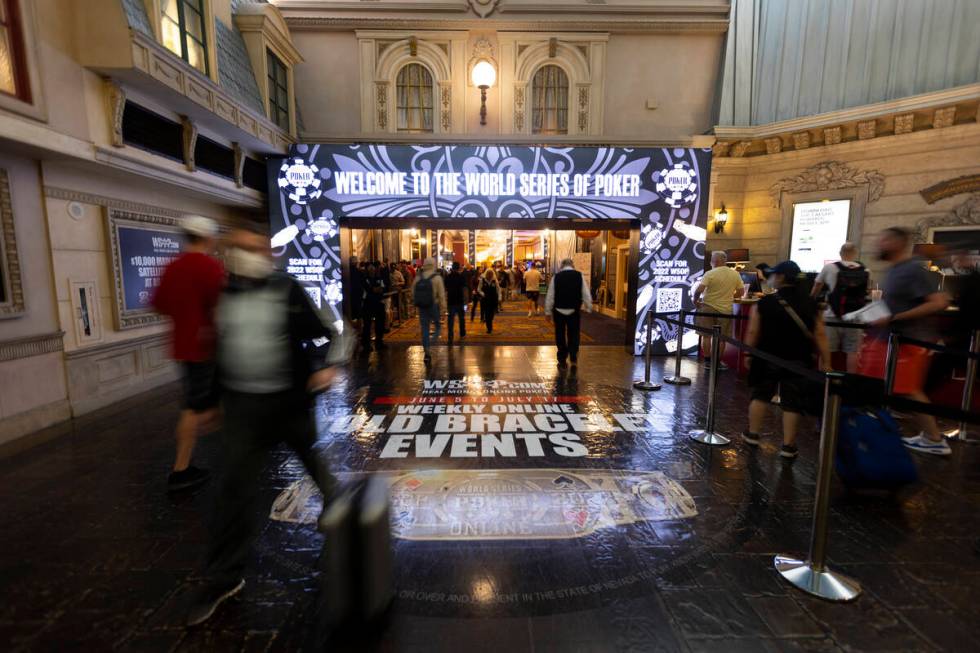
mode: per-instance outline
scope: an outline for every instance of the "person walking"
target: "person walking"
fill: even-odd
[[[801,273],[799,266],[794,261],[784,261],[771,269],[770,284],[776,291],[761,298],[751,313],[745,343],[762,351],[803,366],[830,370],[830,357],[822,315],[813,299],[801,292],[799,285]],[[749,425],[742,437],[747,444],[755,446],[759,445],[762,426],[773,396],[779,394],[782,413],[783,441],[780,456],[792,461],[798,454],[796,440],[800,417],[805,412],[808,392],[806,380],[794,373],[760,359],[750,358],[749,384],[751,388],[751,399],[749,407]]]
[[[502,265],[496,273],[498,284],[500,291],[500,303],[502,304],[509,299],[510,277],[507,267]]]
[[[539,266],[535,264],[524,274],[525,292],[528,302],[528,317],[531,317],[539,313],[538,298],[539,300],[539,289],[542,277]]]
[[[259,509],[260,481],[271,451],[283,442],[292,449],[317,484],[327,504],[335,482],[322,455],[313,450],[318,436],[312,413],[311,392],[328,386],[349,352],[348,338],[320,313],[299,282],[274,269],[268,234],[240,229],[231,235],[232,248],[228,252],[229,282],[220,299],[216,314],[217,338],[217,377],[223,394],[225,425],[222,435],[223,467],[208,525],[208,540],[202,575],[204,582],[191,596],[186,615],[186,625],[196,625],[208,620],[223,601],[241,591],[245,584],[243,576],[252,544],[269,508]],[[326,335],[330,342],[322,368],[316,372],[303,344]]]
[[[727,265],[727,254],[722,251],[713,251],[711,257],[712,269],[703,276],[694,293],[694,301],[699,311],[729,315],[733,313],[734,300],[744,295],[744,285],[741,277],[737,271]],[[696,323],[701,327],[711,329],[716,325],[720,326],[722,335],[731,337],[733,320],[729,318],[706,316],[697,316]],[[723,358],[726,343],[721,341],[719,351],[719,357]],[[718,369],[728,369],[727,365],[718,360]]]
[[[931,319],[949,306],[949,298],[930,280],[922,260],[912,255],[912,237],[909,231],[900,227],[893,227],[883,230],[879,237],[879,257],[891,264],[882,283],[882,299],[890,314],[872,323],[873,330],[862,349],[859,372],[884,379],[884,356],[890,331],[906,337],[927,341],[936,340],[936,329]],[[930,350],[911,344],[899,344],[899,358],[892,392],[926,404],[929,400],[923,389],[930,362]],[[934,417],[921,413],[915,415],[921,430],[917,435],[903,439],[905,446],[914,451],[941,456],[950,456],[951,450],[941,433]]]
[[[393,297],[395,306],[397,307],[397,311],[399,322],[403,322],[406,318],[406,302],[403,291],[405,288],[405,278],[398,264],[393,264],[391,268],[390,278],[392,291],[396,294]]]
[[[434,326],[434,332],[433,340],[438,341],[441,329],[441,316],[446,310],[446,291],[442,277],[437,271],[434,258],[430,257],[425,259],[422,269],[418,275],[412,288],[413,303],[417,308],[421,333],[421,343],[423,347],[425,362],[431,362],[430,343],[430,328]]]
[[[825,265],[817,277],[811,291],[811,297],[817,299],[826,294],[825,320],[840,320],[845,315],[866,306],[869,284],[869,274],[865,266],[857,260],[857,246],[848,242],[841,246],[839,261]],[[826,330],[831,353],[842,352],[846,354],[846,369],[848,373],[856,373],[858,368],[858,355],[863,335],[861,329],[827,326]]]
[[[559,272],[551,277],[547,290],[544,309],[546,317],[554,321],[558,368],[567,367],[567,360],[569,356],[573,367],[577,366],[577,361],[580,341],[581,309],[591,313],[592,309],[591,293],[581,272],[575,270],[573,261],[567,258],[561,261]]]
[[[498,311],[499,304],[500,290],[495,274],[492,268],[488,268],[480,281],[480,285],[479,289],[481,296],[481,300],[483,315],[483,319],[488,334],[493,334],[493,323],[494,317]]]
[[[156,311],[169,317],[172,323],[172,352],[181,369],[183,397],[182,408],[175,430],[176,452],[173,466],[167,481],[168,491],[188,489],[206,482],[210,476],[209,472],[190,464],[198,436],[217,419],[218,400],[213,390],[214,362],[214,312],[226,276],[221,262],[213,257],[218,228],[214,221],[202,216],[187,216],[181,222],[184,239],[183,251],[165,270],[151,302]]]
[[[373,323],[375,338],[374,346],[376,351],[380,351],[386,348],[384,341],[385,325],[385,315],[384,294],[387,288],[376,264],[372,263],[367,266],[366,273],[362,280],[362,301],[361,314],[362,320],[361,337],[362,353],[366,354],[371,351],[371,332]]]
[[[482,273],[475,269],[471,277],[471,287],[470,285],[472,299],[471,318],[471,324],[475,322],[478,312],[482,323],[484,320],[484,313],[482,307],[482,296],[480,288],[482,281]]]
[[[464,339],[466,334],[465,321],[466,289],[467,285],[465,277],[461,271],[459,262],[453,261],[450,273],[445,280],[446,295],[448,310],[447,322],[448,330],[448,344],[452,347],[454,340],[454,329],[456,317],[458,316],[460,340]]]

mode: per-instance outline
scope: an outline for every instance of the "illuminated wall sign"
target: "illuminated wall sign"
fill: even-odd
[[[310,294],[339,312],[342,281],[338,221],[345,218],[366,218],[386,220],[372,226],[396,228],[398,219],[629,219],[638,221],[641,233],[636,323],[636,353],[642,353],[644,320],[648,311],[692,309],[691,287],[702,275],[711,153],[708,149],[427,145],[318,145],[296,144],[285,159],[271,160],[268,168],[270,187],[280,191],[269,200],[274,249],[288,272],[310,284]],[[659,322],[654,339],[654,353],[667,353],[676,347],[674,326]]]
[[[846,242],[848,233],[850,200],[836,200],[793,204],[793,223],[789,258],[798,264],[803,272],[819,272],[826,264],[840,259],[839,252],[842,245]]]

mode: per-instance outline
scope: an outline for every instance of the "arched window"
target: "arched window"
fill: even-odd
[[[399,70],[396,81],[396,91],[397,127],[398,131],[411,132],[433,132],[432,116],[433,112],[433,82],[431,73],[423,65],[412,63],[405,66]]]
[[[531,97],[532,119],[532,133],[539,134],[568,134],[568,76],[561,67],[554,65],[545,65],[537,70],[532,80]]]

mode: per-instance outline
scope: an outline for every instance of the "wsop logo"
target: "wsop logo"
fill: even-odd
[[[310,201],[319,198],[322,194],[321,184],[322,180],[319,176],[319,170],[317,166],[311,163],[307,164],[302,158],[296,157],[284,161],[279,171],[278,184],[281,192],[286,192],[290,200],[301,205],[305,205]]]
[[[684,205],[694,202],[697,198],[697,174],[685,163],[677,163],[671,168],[665,168],[654,175],[656,193],[672,208],[679,208]]]

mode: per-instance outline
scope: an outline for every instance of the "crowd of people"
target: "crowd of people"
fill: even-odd
[[[878,290],[872,290],[869,269],[858,260],[858,247],[846,242],[840,250],[840,260],[826,264],[811,284],[794,261],[785,261],[773,267],[763,263],[755,267],[756,280],[746,288],[741,275],[728,265],[724,251],[711,254],[711,267],[694,290],[698,325],[705,327],[719,326],[724,335],[731,335],[733,304],[748,291],[758,298],[749,315],[745,344],[789,362],[819,370],[832,370],[833,353],[842,354],[846,372],[884,379],[888,338],[891,333],[927,343],[942,342],[955,349],[966,350],[970,333],[980,327],[980,276],[975,255],[956,251],[951,258],[952,271],[960,276],[958,309],[941,333],[937,319],[951,305],[951,298],[939,288],[921,259],[913,254],[913,235],[905,228],[895,227],[882,230],[877,242],[878,258],[887,264]],[[790,460],[797,456],[796,438],[800,416],[813,408],[814,389],[798,374],[767,361],[748,357],[750,396],[749,425],[741,437],[748,445],[759,445],[763,420],[777,395],[782,417],[782,456]],[[898,365],[890,392],[927,404],[926,384],[933,351],[908,340],[898,347]],[[920,432],[903,440],[906,447],[917,452],[945,456],[952,453],[934,417],[920,413],[914,415]],[[718,369],[728,369],[719,361]]]
[[[183,405],[176,429],[176,457],[168,481],[170,491],[191,488],[207,481],[210,473],[191,464],[197,436],[215,427],[220,401],[224,470],[217,489],[200,589],[189,607],[188,624],[203,623],[224,600],[243,589],[242,573],[256,532],[257,477],[266,464],[270,451],[282,442],[293,449],[327,498],[336,483],[322,457],[313,452],[317,436],[311,409],[313,395],[329,386],[339,366],[351,357],[353,334],[313,302],[303,285],[275,267],[268,234],[258,226],[234,229],[224,241],[224,264],[215,255],[219,227],[208,219],[193,215],[183,220],[184,249],[164,272],[152,304],[173,321],[173,357],[182,364]],[[883,378],[886,342],[892,332],[913,340],[901,344],[893,392],[926,404],[925,384],[932,353],[915,342],[943,342],[964,348],[964,335],[980,328],[980,276],[975,255],[957,252],[949,265],[961,278],[956,326],[938,333],[936,318],[950,306],[950,298],[938,288],[912,250],[912,234],[903,228],[888,228],[878,236],[878,257],[889,265],[882,278],[880,296],[870,289],[870,273],[857,258],[857,248],[848,242],[840,249],[841,260],[826,265],[811,285],[794,261],[756,267],[756,301],[751,311],[744,344],[798,366],[829,371],[837,351],[846,356],[846,370]],[[529,317],[542,312],[553,323],[558,367],[577,366],[582,312],[592,311],[592,294],[583,274],[566,258],[544,285],[541,267],[452,265],[445,271],[430,257],[420,264],[351,261],[350,278],[355,290],[349,295],[353,319],[359,320],[362,350],[383,349],[389,310],[416,308],[425,360],[431,361],[431,346],[439,340],[445,316],[448,345],[466,338],[468,306],[471,329],[478,316],[490,334],[502,301],[526,297]],[[782,458],[796,459],[800,417],[812,407],[812,389],[801,374],[761,358],[749,359],[750,405],[742,440],[751,447],[760,444],[764,419],[778,393],[782,416]],[[746,293],[743,277],[728,265],[724,252],[713,252],[709,270],[693,289],[701,326],[716,326],[730,334],[734,302]],[[943,456],[951,452],[932,415],[915,415],[920,431],[903,442],[912,451]],[[867,329],[848,328],[840,320],[863,321]],[[310,346],[322,338],[329,342],[327,347]]]

